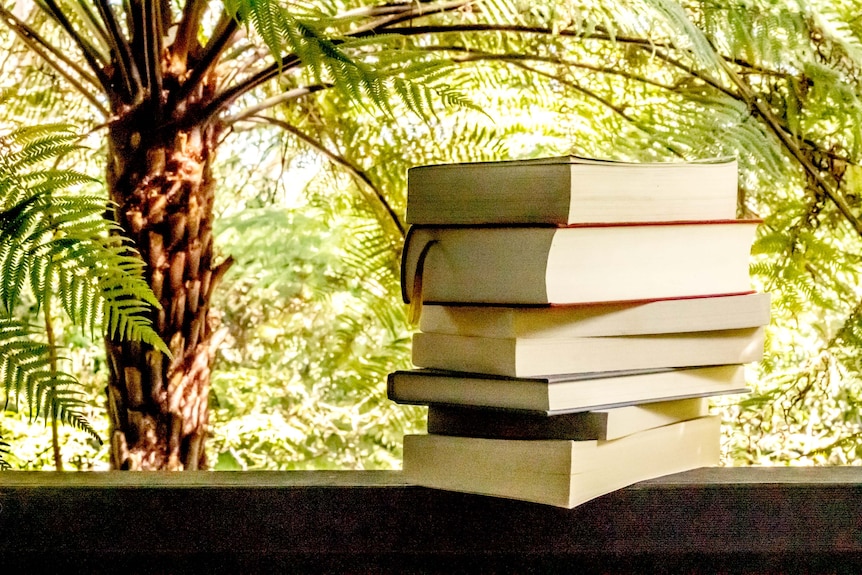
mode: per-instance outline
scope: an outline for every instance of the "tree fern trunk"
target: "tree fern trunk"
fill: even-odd
[[[117,220],[136,245],[147,265],[146,277],[163,307],[153,317],[154,326],[172,351],[172,358],[138,343],[107,341],[109,364],[108,409],[111,420],[110,452],[112,466],[117,469],[198,469],[206,467],[204,444],[207,435],[210,370],[219,338],[209,309],[212,292],[231,261],[214,266],[212,229],[214,186],[211,170],[219,131],[213,124],[151,134],[152,119],[143,111],[118,120],[111,127],[107,181],[112,199],[116,204]]]

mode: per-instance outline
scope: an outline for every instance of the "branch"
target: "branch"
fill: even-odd
[[[414,7],[412,4],[388,4],[373,6],[365,6],[348,10],[337,15],[333,20],[336,21],[343,20],[352,21],[361,18],[385,16],[400,15]]]
[[[207,3],[205,0],[186,0],[182,12],[182,16],[177,29],[176,36],[172,46],[172,53],[173,63],[180,66],[184,71],[187,66],[187,58],[193,42],[197,42],[197,34]]]
[[[375,34],[385,29],[388,33],[409,36],[451,33],[484,32],[502,32],[518,34],[530,34],[568,38],[576,38],[583,41],[591,40],[639,46],[652,50],[659,48],[687,51],[674,45],[649,39],[610,33],[599,25],[587,33],[575,30],[549,28],[538,26],[499,24],[483,24],[477,23],[469,24],[411,26],[407,28],[390,29],[391,23],[386,23],[376,30],[348,34],[353,37],[363,37]]]
[[[348,34],[353,37],[362,37],[375,34],[381,29],[385,29],[389,32],[409,36],[449,33],[484,32],[507,32],[519,34],[530,34],[576,38],[584,40],[594,40],[611,41],[622,44],[631,44],[649,47],[662,47],[675,49],[673,45],[664,44],[642,38],[608,34],[602,28],[596,27],[589,35],[579,31],[532,26],[501,24],[460,24],[413,26],[391,30],[392,23],[387,22],[374,30],[364,31]]]
[[[88,72],[50,43],[43,38],[32,28],[27,24],[19,19],[10,11],[0,4],[0,17],[10,29],[30,47],[33,44],[38,44],[46,52],[70,68],[85,80],[90,83],[95,87],[100,87],[99,80]],[[52,67],[59,70],[58,64],[52,63],[48,58],[46,60]]]
[[[95,48],[75,30],[71,23],[62,10],[57,4],[55,0],[41,0],[36,3],[56,22],[57,22],[72,39],[81,51],[85,60],[95,75],[103,90],[109,93],[110,87],[110,82],[103,69],[104,62],[101,60],[101,56]]]
[[[222,54],[240,25],[236,18],[229,16],[220,22],[223,26],[217,26],[216,31],[207,43],[201,60],[197,62],[191,74],[176,92],[173,101],[176,105],[185,100],[198,86],[205,75]]]
[[[249,119],[257,120],[280,128],[292,134],[324,155],[332,162],[344,168],[371,189],[376,199],[383,207],[388,217],[395,226],[403,239],[406,230],[392,207],[382,192],[370,179],[364,171],[345,158],[329,150],[324,144],[286,122],[278,119],[266,116],[254,116]]]
[[[627,114],[624,109],[616,105],[609,100],[571,80],[567,80],[546,72],[541,71],[526,65],[520,62],[515,61],[510,64],[537,75],[546,77],[585,95],[586,96],[595,100],[612,111],[631,124],[636,128],[651,137],[653,135],[641,125],[638,121]],[[681,158],[685,156],[667,143],[662,143],[663,147],[673,154]]]
[[[718,81],[660,52],[654,51],[657,57],[701,80],[710,86],[735,99],[743,101],[751,108],[755,109],[762,118],[772,133],[776,136],[783,146],[813,180],[826,197],[834,204],[858,234],[862,237],[862,221],[853,214],[851,208],[835,189],[826,181],[819,171],[804,154],[795,141],[789,131],[783,124],[744,81],[731,67],[727,59],[720,57],[719,61],[723,70],[739,91],[738,94],[720,84]],[[739,65],[738,61],[732,60],[735,64]]]
[[[131,56],[134,60],[135,65],[140,72],[143,88],[150,89],[147,58],[148,50],[146,37],[147,33],[145,0],[124,0],[129,31]]]
[[[561,78],[553,74],[536,69],[521,62],[511,60],[511,64],[533,74],[547,78],[555,81],[587,96],[597,101],[611,110],[629,123],[636,124],[636,120],[630,116],[621,108],[603,97],[573,81]]]
[[[218,113],[221,108],[228,105],[242,95],[254,89],[267,81],[301,65],[300,59],[294,54],[284,54],[281,58],[281,63],[275,62],[230,88],[226,89],[210,103],[202,113],[203,119],[209,119]],[[392,10],[401,13],[375,20],[350,32],[347,36],[358,38],[374,34],[377,29],[395,25],[424,16],[452,10],[471,4],[476,0],[456,0],[456,1],[439,4],[432,7],[423,6],[417,3],[405,4],[403,8],[392,6]],[[184,93],[182,97],[177,97],[177,103],[189,95]],[[189,91],[195,86],[190,86]],[[400,29],[395,33],[401,33]]]
[[[88,26],[92,32],[94,32],[108,45],[108,41],[109,39],[107,33],[99,19],[98,20],[85,0],[76,0],[79,11],[84,17],[84,24]]]
[[[721,84],[713,78],[663,53],[657,51],[652,54],[662,60],[682,70],[735,100],[748,103],[744,97]],[[790,74],[759,68],[746,63],[737,58],[733,59],[724,58],[724,61],[732,63],[764,75],[777,76],[785,80],[789,78]],[[819,149],[818,151],[831,159],[853,164],[854,162],[848,157],[839,155],[833,150],[825,150]],[[805,138],[800,138],[802,142],[814,148],[819,148],[818,144],[812,140]],[[792,137],[791,130],[781,123],[780,128],[788,137]]]
[[[162,38],[161,12],[155,0],[144,0],[144,23],[145,29],[144,41],[146,45],[145,57],[147,82],[150,93],[151,108],[156,118],[161,118],[162,76],[161,66]]]
[[[707,74],[699,71],[693,67],[682,62],[658,50],[652,50],[649,54],[673,66],[702,81],[713,88],[736,100],[741,100],[741,96],[722,84],[717,80]],[[727,62],[723,58],[719,57],[722,62]]]
[[[271,65],[232,87],[226,89],[212,100],[202,111],[184,121],[194,123],[208,120],[217,114],[225,107],[244,94],[287,70],[299,67],[302,63],[296,55],[282,61],[281,72],[276,64]]]
[[[383,17],[356,28],[349,33],[349,36],[360,37],[368,33],[372,33],[377,30],[387,28],[423,17],[441,13],[448,12],[477,3],[476,0],[455,0],[455,1],[440,3],[429,7],[416,2],[402,5],[398,13]]]
[[[440,50],[466,53],[465,57],[452,57],[453,62],[498,61],[507,63],[536,75],[546,77],[583,94],[588,97],[597,101],[640,130],[650,134],[637,120],[628,115],[625,110],[609,100],[571,80],[528,66],[524,62],[534,61],[572,67],[576,67],[602,73],[618,75],[630,80],[637,81],[671,91],[675,91],[674,87],[657,82],[645,77],[606,67],[602,67],[553,57],[518,54],[491,54],[477,51],[463,47],[430,47],[422,49],[432,51]],[[664,143],[667,150],[677,156],[682,157],[681,152]]]
[[[225,124],[229,125],[246,119],[268,109],[291,100],[310,94],[327,89],[332,87],[332,84],[320,84],[293,89],[266,99],[253,106],[249,107],[230,117],[225,120]]]
[[[620,76],[626,79],[657,87],[669,91],[674,92],[678,90],[673,86],[662,83],[643,76],[607,66],[599,66],[557,57],[522,54],[495,54],[460,46],[451,46],[437,45],[439,46],[418,47],[419,50],[430,52],[453,52],[466,54],[463,57],[451,57],[452,62],[462,63],[476,61],[499,61],[512,62],[525,61],[540,62],[583,69],[604,74]]]
[[[247,42],[241,43],[237,41],[231,47],[231,49],[224,52],[220,62],[232,62],[225,73],[219,75],[219,86],[226,86],[233,82],[236,78],[248,73],[248,70],[254,69],[254,65],[266,59],[270,54],[269,50],[265,47],[257,46]],[[239,34],[236,39],[239,40]]]
[[[417,26],[395,31],[389,30],[389,33],[398,33],[404,35],[410,35],[438,33],[489,32],[507,32],[557,36],[640,46],[652,54],[656,48],[670,50],[687,51],[674,45],[649,39],[612,34],[602,27],[598,26],[588,33],[570,30],[557,30],[549,28],[499,24],[457,24],[455,25]],[[748,62],[741,58],[722,54],[716,51],[717,57],[747,69],[752,73],[771,76],[787,77],[787,73]],[[387,23],[383,28],[389,28]]]
[[[783,146],[813,180],[826,197],[833,203],[858,234],[862,237],[862,221],[852,213],[852,210],[841,195],[826,181],[820,172],[804,154],[795,141],[790,132],[768,107],[761,100],[737,73],[730,66],[729,60],[720,56],[719,61],[723,70],[739,91],[738,94],[720,84],[717,80],[692,68],[659,51],[653,51],[655,56],[701,80],[710,86],[734,99],[743,101],[751,108],[755,109],[762,118],[772,133],[776,136]],[[740,65],[739,61],[734,59],[732,63]]]
[[[105,117],[109,117],[109,112],[91,91],[86,88],[82,83],[65,69],[61,64],[69,67],[85,80],[97,87],[99,86],[98,80],[84,70],[43,39],[24,23],[19,20],[10,12],[0,5],[0,18],[4,19],[7,25],[22,41],[31,50],[41,58],[76,89],[79,93]]]
[[[46,295],[44,303],[44,315],[45,331],[49,352],[49,359],[50,371],[53,383],[49,388],[46,398],[50,398],[50,413],[52,433],[52,443],[54,462],[56,471],[63,471],[63,461],[61,455],[58,431],[58,409],[56,393],[57,389],[56,384],[57,375],[59,371],[58,366],[58,360],[57,347],[52,316],[52,308],[51,304],[52,294],[50,290]],[[50,415],[46,412],[45,416],[46,418]]]
[[[108,0],[96,0],[96,5],[110,37],[109,42],[114,53],[119,72],[129,96],[130,101],[134,101],[139,97],[142,86],[140,75],[131,54],[131,49],[128,42],[122,33]]]
[[[796,159],[806,172],[814,181],[828,199],[833,203],[852,226],[858,235],[862,237],[862,221],[853,214],[851,209],[844,199],[824,178],[818,170],[803,153],[790,135],[785,131],[781,122],[753,91],[730,66],[723,58],[721,64],[725,72],[737,87],[745,101],[756,109],[772,132],[779,140],[790,154]]]

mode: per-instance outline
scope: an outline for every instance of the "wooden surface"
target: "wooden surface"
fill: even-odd
[[[726,572],[862,572],[862,468],[720,468],[696,470],[638,484],[569,510],[521,502],[425,489],[405,484],[398,472],[90,473],[0,472],[0,573],[77,571],[82,572],[342,572],[346,573],[407,572],[629,572],[633,573]]]

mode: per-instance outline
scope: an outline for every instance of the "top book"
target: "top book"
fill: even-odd
[[[736,217],[737,195],[737,165],[734,158],[720,158],[691,162],[633,163],[566,156],[528,160],[418,166],[408,170],[408,191],[406,221],[410,224],[443,225],[478,224],[546,224],[563,225],[616,222],[723,220]]]

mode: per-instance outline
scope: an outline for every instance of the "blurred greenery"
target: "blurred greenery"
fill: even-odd
[[[213,381],[213,423],[218,432],[208,446],[221,464],[252,468],[304,469],[321,468],[391,468],[399,466],[400,437],[405,428],[416,428],[419,409],[404,409],[387,401],[382,384],[388,372],[405,367],[409,344],[403,308],[390,305],[393,294],[359,267],[351,267],[348,255],[351,243],[361,236],[360,220],[310,207],[300,211],[275,208],[246,209],[239,215],[222,219],[218,237],[221,248],[233,255],[238,262],[216,303],[231,334],[222,352]],[[390,286],[397,278],[388,277]]]

